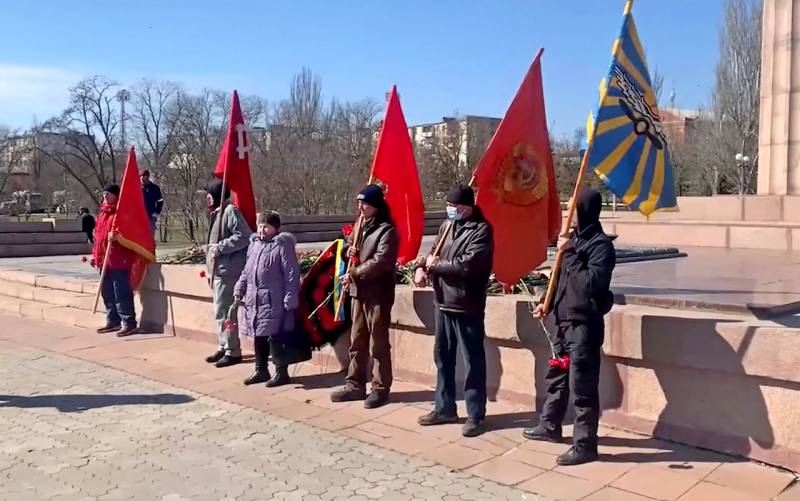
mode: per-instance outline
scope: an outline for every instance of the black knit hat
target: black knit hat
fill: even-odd
[[[103,191],[114,195],[118,197],[120,193],[120,189],[119,185],[115,184],[110,184],[105,187]]]
[[[467,206],[471,207],[475,205],[475,198],[473,189],[468,186],[460,186],[453,189],[447,194],[446,201],[452,204]]]
[[[277,229],[280,229],[282,223],[281,218],[279,213],[274,211],[267,211],[258,213],[257,218],[257,224],[267,224]]]
[[[376,208],[379,208],[385,205],[384,193],[381,187],[375,184],[369,184],[358,193],[357,200]]]
[[[142,177],[146,177],[144,176],[150,177],[150,173],[149,170],[146,169],[142,171],[140,175]]]

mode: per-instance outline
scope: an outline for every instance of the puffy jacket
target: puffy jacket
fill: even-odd
[[[94,236],[95,238],[92,253],[94,265],[99,269],[102,268],[108,246],[108,236],[112,229],[116,213],[116,206],[112,206],[104,203],[100,208],[96,223]],[[135,255],[132,250],[122,247],[118,242],[113,242],[109,253],[107,269],[118,271],[121,270],[130,270],[134,264]]]
[[[287,322],[286,315],[293,315],[299,304],[300,270],[295,250],[296,240],[290,233],[280,233],[268,241],[264,241],[253,234],[247,253],[246,265],[234,289],[234,294],[244,299],[245,312],[248,334],[256,336],[275,336],[283,333],[284,325],[292,322]]]
[[[455,222],[451,225],[446,221],[439,229],[439,239],[445,238],[439,258],[427,271],[432,277],[436,305],[443,311],[464,314],[471,316],[482,316],[485,312],[487,289],[491,273],[493,258],[493,240],[492,229],[479,207],[475,207],[469,220]]]
[[[591,323],[600,322],[613,304],[613,296],[610,290],[611,279],[616,260],[615,250],[612,241],[604,232],[599,220],[602,199],[598,193],[592,190],[584,189],[579,197],[576,209],[578,220],[578,226],[572,237],[572,247],[564,253],[562,264],[559,274],[554,310],[558,323]]]

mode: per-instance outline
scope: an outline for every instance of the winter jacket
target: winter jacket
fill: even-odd
[[[350,269],[351,283],[349,290],[351,296],[365,302],[390,305],[394,303],[395,295],[395,273],[399,248],[399,242],[394,225],[388,221],[380,221],[373,219],[365,223],[364,237],[359,250],[359,264]]]
[[[222,233],[219,241],[219,224],[218,217],[219,209],[215,209],[211,214],[211,226],[207,240],[209,244],[219,243],[219,254],[215,256],[208,252],[206,258],[207,272],[211,275],[225,279],[237,280],[241,274],[247,258],[247,250],[252,232],[238,208],[231,204],[227,204],[223,212],[222,221]]]
[[[151,181],[147,184],[142,186],[145,206],[148,216],[157,215],[161,214],[164,202],[160,187]]]
[[[613,296],[610,290],[611,279],[616,260],[615,250],[612,242],[604,232],[599,220],[602,199],[598,193],[592,190],[584,189],[579,197],[576,209],[578,220],[578,226],[572,237],[572,247],[565,252],[560,270],[554,308],[557,323],[600,323],[613,304]]]
[[[274,336],[284,333],[292,323],[286,316],[293,315],[298,306],[300,289],[300,270],[295,250],[296,240],[290,233],[280,233],[267,242],[253,234],[247,254],[246,265],[234,289],[234,295],[244,299],[247,333],[252,336]]]
[[[80,218],[82,231],[88,235],[93,234],[96,224],[95,218],[91,214],[85,213],[87,214],[82,214]]]
[[[100,208],[96,223],[94,235],[95,239],[92,252],[94,266],[100,269],[102,268],[108,246],[108,236],[111,231],[114,221],[116,213],[116,206],[111,206],[107,204],[103,204]],[[113,242],[110,250],[107,269],[112,270],[130,270],[133,264],[135,257],[133,251],[123,247],[117,242]]]
[[[444,238],[439,260],[426,271],[432,276],[435,303],[442,311],[473,316],[483,316],[485,311],[487,288],[491,274],[493,258],[493,242],[492,229],[479,207],[474,207],[471,219],[452,223],[444,222],[439,231],[439,239]]]

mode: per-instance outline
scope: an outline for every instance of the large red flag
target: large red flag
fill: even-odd
[[[424,206],[417,168],[412,145],[395,85],[390,93],[374,156],[371,172],[373,182],[384,185],[385,196],[398,232],[399,242],[398,262],[404,264],[416,258],[421,244],[424,225]]]
[[[477,203],[493,227],[495,244],[494,259],[494,270],[497,280],[512,285],[546,260],[548,244],[557,237],[560,230],[561,214],[547,127],[542,82],[540,49],[477,168],[475,178],[478,191]]]
[[[252,229],[256,229],[256,206],[249,165],[250,142],[243,114],[240,107],[238,93],[234,90],[232,100],[229,127],[214,173],[217,178],[223,179],[232,195],[234,205],[239,208],[243,216]]]
[[[145,207],[143,192],[134,148],[131,147],[122,180],[115,218],[113,227],[116,232],[116,243],[132,251],[135,256],[131,270],[130,278],[131,286],[134,290],[139,288],[144,277],[148,264],[155,261],[155,241],[150,219]]]

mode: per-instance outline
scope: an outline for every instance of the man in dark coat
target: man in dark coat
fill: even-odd
[[[553,310],[557,327],[556,339],[553,340],[559,356],[569,355],[569,369],[550,367],[546,376],[547,396],[537,427],[524,430],[523,434],[527,439],[560,442],[562,437],[562,425],[571,393],[575,414],[572,449],[557,458],[558,465],[576,465],[597,460],[597,432],[600,408],[598,386],[604,330],[604,316],[613,306],[613,296],[610,291],[610,283],[616,259],[614,246],[599,222],[602,200],[598,192],[584,187],[577,201],[577,224],[571,237],[560,236],[558,246],[564,254],[559,276]],[[541,318],[545,307],[539,304],[534,315]]]
[[[363,239],[350,247],[348,256],[357,258],[358,264],[350,267],[349,273],[343,279],[352,299],[352,321],[350,361],[344,387],[331,393],[331,401],[336,402],[363,400],[365,408],[377,408],[387,403],[393,378],[389,334],[391,312],[395,298],[395,275],[399,246],[399,241],[381,186],[369,185],[360,192],[357,199],[364,223]],[[370,355],[372,360],[371,394],[366,396],[366,386]]]
[[[144,170],[141,174],[141,181],[146,210],[151,222],[152,229],[155,232],[158,217],[161,213],[163,209],[164,200],[159,186],[152,182],[150,178],[150,174],[149,170]]]
[[[94,243],[94,232],[96,224],[95,218],[91,215],[88,208],[82,207],[80,210],[80,219],[81,223],[82,231],[86,234],[88,243]]]
[[[486,290],[490,277],[493,258],[493,239],[491,227],[475,203],[474,191],[469,187],[458,187],[447,194],[447,210],[449,221],[443,224],[438,237],[442,243],[440,255],[436,258],[432,255],[418,262],[415,278],[417,285],[424,285],[430,276],[433,281],[436,311],[434,357],[437,368],[437,382],[435,396],[435,409],[417,420],[423,426],[457,422],[455,380],[456,356],[460,343],[464,357],[466,376],[464,393],[468,416],[462,431],[464,436],[472,437],[483,433],[487,398],[486,386],[485,335],[484,317],[486,302]]]

